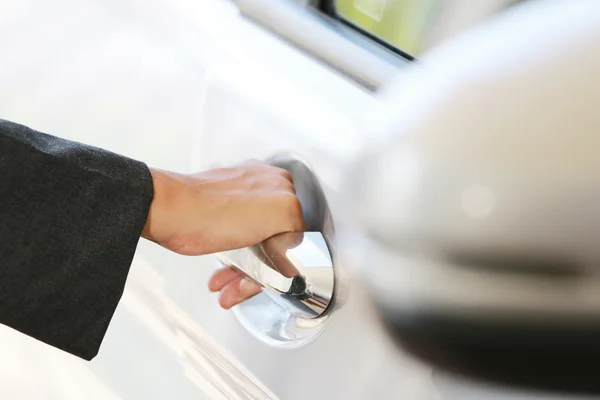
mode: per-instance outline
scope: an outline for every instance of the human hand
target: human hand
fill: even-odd
[[[304,224],[300,202],[295,195],[292,179],[288,172],[259,161],[249,161],[227,168],[219,168],[191,175],[181,174],[153,169],[154,196],[142,237],[151,240],[168,249],[183,255],[195,255],[208,254],[253,245],[281,232],[300,232],[304,230]]]

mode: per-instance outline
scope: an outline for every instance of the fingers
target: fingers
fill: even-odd
[[[261,292],[260,286],[234,267],[225,267],[216,271],[211,277],[208,284],[210,290],[214,292],[220,291],[219,299],[219,303],[222,308],[228,309]]]
[[[297,270],[292,261],[288,260],[287,251],[296,247],[302,242],[304,235],[302,232],[291,232],[277,235],[266,240],[261,245],[263,252],[269,259],[269,266],[277,271],[287,278],[291,278],[300,275],[299,271]]]
[[[292,262],[286,258],[278,255],[274,257],[272,261],[275,268],[280,274],[287,278],[292,278],[301,275]]]
[[[226,285],[230,282],[238,277],[242,274],[240,271],[233,267],[226,266],[215,271],[209,279],[208,283],[208,287],[210,291],[215,292],[219,291]]]
[[[305,231],[305,224],[302,211],[302,206],[299,200],[293,193],[289,198],[289,204],[284,208],[289,214],[287,220],[291,223],[289,229],[282,231],[276,233],[285,232],[301,232]]]
[[[236,166],[205,171],[196,175],[188,175],[175,179],[176,190],[165,195],[163,211],[152,214],[161,216],[161,231],[169,230],[158,241],[155,234],[143,236],[153,239],[164,247],[181,254],[192,255],[206,254],[252,246],[282,232],[303,232],[305,228],[301,202],[296,195],[292,177],[288,171],[256,160],[251,160]],[[217,275],[210,283],[211,290],[218,291],[229,281],[235,277],[232,270],[225,275]],[[148,223],[148,227],[157,225]],[[225,281],[216,281],[217,278]]]
[[[301,231],[297,232],[291,232],[279,235],[276,240],[274,239],[269,240],[269,246],[277,246],[280,252],[285,252],[290,249],[292,249],[298,246],[303,242],[304,236],[304,232]]]
[[[293,183],[293,179],[291,173],[287,170],[279,167],[273,166],[263,161],[255,159],[249,159],[237,164],[240,166],[267,168],[277,172],[280,176],[284,178],[291,183]]]
[[[253,281],[249,278],[245,277],[239,277],[226,285],[220,292],[219,301],[220,306],[225,309],[229,309],[234,306],[261,292],[260,287]]]
[[[293,180],[292,176],[290,172],[284,169],[280,168],[278,168],[281,176],[287,180],[291,183],[293,184]]]

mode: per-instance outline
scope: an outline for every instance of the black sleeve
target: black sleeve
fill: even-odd
[[[121,298],[129,269],[153,196],[152,177],[146,164],[102,150],[37,132],[23,126],[0,120],[0,322],[36,339],[88,360],[96,355],[118,302]]]

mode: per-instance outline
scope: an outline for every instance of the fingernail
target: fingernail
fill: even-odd
[[[243,298],[244,297],[257,292],[260,290],[260,287],[256,282],[249,278],[245,277],[240,282],[240,294]]]

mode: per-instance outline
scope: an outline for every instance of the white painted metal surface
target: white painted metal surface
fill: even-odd
[[[327,184],[335,186],[339,177],[338,161],[352,154],[359,143],[358,129],[348,115],[358,115],[374,101],[365,92],[249,23],[240,19],[232,3],[217,0],[156,2],[116,1],[5,1],[0,2],[0,108],[2,117],[60,136],[104,147],[145,161],[154,166],[184,172],[252,157],[264,157],[276,149],[295,150],[314,160],[320,157],[319,170]],[[211,257],[181,257],[142,241],[125,292],[98,357],[88,364],[5,328],[0,331],[2,351],[0,397],[32,399],[164,399],[305,398],[307,389],[320,387],[312,398],[383,398],[392,391],[411,397],[413,392],[428,387],[429,371],[391,351],[357,291],[348,307],[322,337],[308,347],[285,352],[258,342],[240,325],[232,313],[219,309],[215,296],[207,291],[205,284],[215,265]]]

